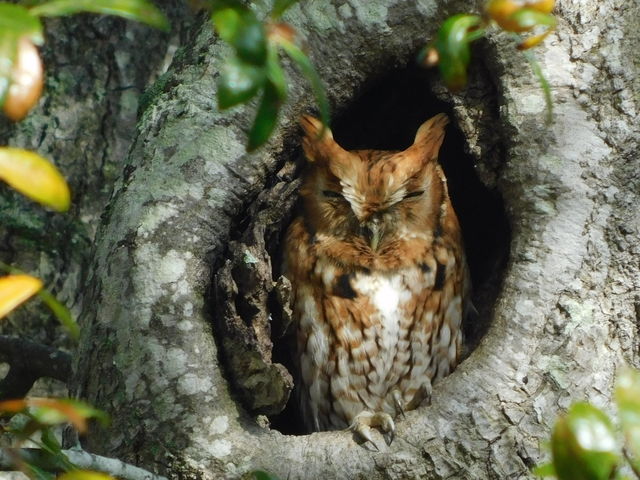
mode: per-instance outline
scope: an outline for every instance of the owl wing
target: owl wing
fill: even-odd
[[[287,234],[284,271],[291,282],[293,289],[293,314],[296,333],[297,355],[293,355],[297,362],[295,379],[297,386],[295,390],[301,407],[301,414],[308,431],[317,431],[321,429],[319,419],[323,416],[319,411],[329,395],[326,377],[321,371],[329,362],[329,349],[327,325],[323,322],[321,292],[313,280],[315,267],[318,259],[313,246],[313,236],[309,231],[302,217],[297,217],[290,226]],[[300,388],[301,383],[311,388]]]
[[[446,205],[446,214],[441,220],[440,227],[441,235],[435,239],[430,255],[435,263],[435,275],[433,283],[431,296],[438,299],[438,304],[431,307],[436,310],[440,320],[431,342],[434,357],[436,361],[435,368],[432,372],[432,378],[441,378],[449,374],[455,367],[459,361],[462,353],[462,324],[473,307],[471,300],[471,282],[458,221],[448,199]]]

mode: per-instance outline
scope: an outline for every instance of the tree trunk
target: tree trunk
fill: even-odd
[[[80,312],[92,243],[103,212],[111,194],[113,182],[121,173],[126,155],[134,136],[139,99],[148,85],[165,70],[169,47],[180,40],[184,7],[173,5],[165,8],[175,20],[172,35],[163,33],[141,24],[107,16],[83,15],[45,20],[45,45],[40,49],[46,72],[45,92],[38,106],[20,123],[14,125],[3,117],[0,121],[0,136],[3,144],[34,150],[57,165],[70,185],[73,203],[70,211],[64,214],[54,214],[9,189],[4,190],[0,203],[0,250],[3,262],[10,263],[23,270],[39,274],[48,287],[55,290],[59,298],[76,314]],[[48,311],[34,301],[18,310],[0,324],[3,333],[19,334],[47,343],[70,345],[66,336],[60,334]]]
[[[555,123],[545,126],[543,94],[525,61],[506,34],[497,34],[476,46],[471,86],[458,97],[445,93],[437,81],[423,86],[448,104],[486,188],[501,195],[511,231],[506,268],[501,270],[500,255],[492,251],[497,266],[487,267],[481,276],[481,315],[490,326],[478,346],[450,377],[436,384],[432,404],[410,412],[398,422],[397,440],[375,451],[358,444],[347,431],[290,436],[269,428],[267,420],[255,412],[272,413],[287,400],[287,372],[271,359],[271,335],[277,345],[280,325],[268,321],[286,319],[286,281],[277,282],[279,236],[289,220],[295,197],[296,160],[299,156],[297,118],[313,106],[307,83],[293,74],[290,100],[281,117],[281,127],[267,147],[251,155],[243,149],[253,109],[218,112],[215,101],[215,77],[228,50],[204,22],[187,41],[140,117],[138,132],[96,237],[87,289],[82,292],[82,339],[77,362],[76,391],[114,416],[110,430],[88,437],[89,447],[103,454],[114,455],[176,478],[233,478],[260,467],[285,478],[527,478],[530,467],[546,455],[540,449],[557,414],[574,400],[585,399],[607,407],[616,367],[624,362],[638,365],[639,218],[640,172],[638,161],[640,69],[636,53],[640,47],[640,5],[622,0],[559,3],[559,27],[536,53],[553,90]],[[305,37],[339,118],[347,119],[354,99],[390,70],[404,67],[447,15],[470,8],[468,2],[307,1],[293,7],[286,17]],[[358,128],[341,119],[336,122],[353,136]],[[388,128],[401,119],[389,117],[374,120]],[[470,243],[491,246],[481,238]]]

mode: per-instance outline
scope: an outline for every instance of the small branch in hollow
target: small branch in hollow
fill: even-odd
[[[68,460],[80,469],[99,471],[124,480],[167,480],[166,477],[160,476],[138,467],[123,462],[117,459],[104,457],[79,450],[63,450],[62,453],[67,456]],[[60,465],[56,458],[41,450],[32,448],[16,449],[2,448],[0,452],[0,471],[11,471],[15,469],[14,464],[15,459],[19,458],[23,461],[37,466],[47,471],[57,473],[61,472]]]
[[[37,379],[44,377],[56,379],[66,383],[71,375],[71,355],[57,349],[17,337],[0,335],[0,362],[6,362],[11,366],[7,375],[0,382],[0,400],[23,397],[28,393]]]

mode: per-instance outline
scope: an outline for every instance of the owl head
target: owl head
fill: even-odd
[[[424,123],[418,130],[413,144],[404,151],[359,150],[347,151],[334,140],[331,131],[323,126],[319,120],[310,116],[303,117],[301,124],[305,132],[303,147],[308,164],[301,192],[303,200],[305,220],[310,228],[319,235],[331,235],[343,241],[352,241],[365,245],[374,252],[393,242],[397,243],[399,239],[430,235],[436,227],[441,210],[449,203],[444,175],[437,162],[437,156],[444,137],[444,129],[449,120],[445,114],[439,114]]]

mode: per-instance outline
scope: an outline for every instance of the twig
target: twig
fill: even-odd
[[[626,447],[622,449],[623,454],[629,465],[636,477],[636,478],[640,479],[640,470],[633,460],[630,456],[628,451]]]
[[[167,480],[167,477],[160,476],[138,467],[123,462],[117,459],[104,457],[79,450],[62,450],[72,464],[83,470],[92,470],[107,473],[122,480]],[[26,448],[22,449],[16,449],[2,448],[0,452],[0,471],[10,471],[15,469],[15,459],[17,455],[23,461],[37,466],[47,471],[55,473],[61,472],[60,463],[55,457],[39,449]]]

